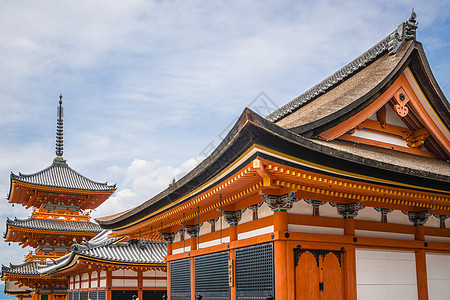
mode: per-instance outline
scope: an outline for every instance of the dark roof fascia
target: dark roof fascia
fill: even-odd
[[[316,137],[322,133],[336,126],[362,111],[372,103],[386,91],[394,81],[398,78],[408,65],[411,59],[411,55],[416,49],[415,44],[411,43],[408,50],[405,53],[403,57],[390,74],[370,91],[360,98],[354,101],[342,109],[323,118],[310,123],[289,129],[291,131],[305,137]]]
[[[447,128],[450,128],[450,104],[448,100],[442,91],[437,81],[434,76],[430,66],[427,59],[423,46],[420,42],[416,42],[416,46],[417,52],[415,52],[412,60],[409,66],[422,91],[425,95],[430,104],[443,122]]]
[[[445,177],[438,174],[426,172],[419,172],[413,169],[403,168],[347,153],[315,143],[303,137],[282,128],[246,108],[230,133],[207,160],[185,176],[181,181],[176,183],[176,188],[170,187],[145,203],[117,217],[104,221],[96,219],[103,228],[112,229],[124,227],[133,222],[145,218],[151,213],[173,202],[183,195],[180,190],[188,187],[192,189],[201,185],[225,168],[255,143],[283,153],[319,164],[368,176],[376,176],[407,184],[414,182],[420,186],[448,190],[450,180],[450,176]],[[166,210],[173,208],[169,206]]]

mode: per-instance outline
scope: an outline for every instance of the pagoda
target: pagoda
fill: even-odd
[[[72,244],[80,244],[92,238],[101,232],[99,225],[90,221],[90,211],[97,208],[115,192],[117,186],[92,181],[72,169],[63,158],[63,118],[62,95],[60,95],[57,117],[56,146],[56,156],[51,165],[45,169],[36,173],[27,175],[19,173],[19,175],[11,173],[10,180],[10,191],[7,199],[9,203],[21,205],[27,209],[32,209],[31,216],[27,219],[7,219],[4,236],[5,242],[16,242],[23,248],[28,246],[34,249],[25,258],[24,263],[17,265],[2,266],[2,280],[6,281],[4,293],[17,295],[21,299],[46,300],[65,299],[67,287],[67,277],[44,278],[38,271],[38,264],[52,262],[68,253]]]

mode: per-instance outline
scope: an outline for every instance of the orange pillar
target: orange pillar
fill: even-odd
[[[166,274],[167,280],[167,284],[166,282],[167,290],[166,294],[167,296],[167,300],[171,300],[170,289],[170,262],[167,262],[167,276]]]
[[[288,288],[287,271],[288,267],[287,256],[287,241],[274,241],[275,282],[275,299],[280,300],[288,300],[288,293],[287,295]],[[277,230],[281,234],[288,229],[288,215],[287,211],[278,211],[273,214],[274,222],[274,231],[277,232]]]
[[[346,245],[344,255],[344,260],[343,264],[344,268],[345,300],[357,300],[357,290],[356,267],[356,259],[355,246],[351,245]]]
[[[230,299],[232,300],[236,300],[236,289],[235,278],[236,274],[235,259],[235,251],[236,250],[232,249],[230,251],[230,258],[233,262],[233,284],[230,288]],[[232,226],[237,226],[235,225],[234,225]]]
[[[107,270],[106,273],[106,300],[111,300],[112,298],[111,288],[112,282],[112,272],[111,270]]]
[[[143,299],[143,293],[142,289],[143,285],[143,272],[142,270],[138,270],[138,297],[139,299]]]
[[[197,241],[198,237],[196,236],[191,236],[189,240],[190,240],[190,251],[193,251],[197,249]]]
[[[418,291],[418,300],[428,300],[428,293],[427,276],[426,257],[426,253],[424,249],[421,249],[415,252],[416,266],[417,287]],[[424,241],[425,237],[424,226],[422,225],[415,225],[415,239],[419,241]]]
[[[344,234],[347,235],[354,236],[355,234],[355,223],[353,218],[351,217],[349,217],[345,219],[344,224]]]
[[[191,271],[190,269],[191,275],[191,300],[196,300],[195,289],[195,264],[194,257],[190,257],[190,263]]]
[[[170,242],[168,243],[167,244],[167,256],[172,255],[173,244]]]
[[[230,242],[238,240],[237,239],[237,225],[230,225],[229,228],[229,234]]]

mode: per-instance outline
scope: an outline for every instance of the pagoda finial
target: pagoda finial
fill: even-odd
[[[56,141],[56,154],[57,156],[62,158],[63,154],[63,115],[62,98],[62,94],[60,94],[59,99],[59,106],[57,109],[57,118],[58,116],[57,122]]]

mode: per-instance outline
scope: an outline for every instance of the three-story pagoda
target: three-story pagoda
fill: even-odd
[[[98,224],[91,222],[90,211],[97,208],[115,192],[117,186],[93,181],[73,170],[63,158],[63,117],[62,96],[60,96],[58,111],[56,142],[56,156],[51,165],[45,169],[36,173],[27,175],[19,173],[19,175],[11,173],[10,180],[10,190],[7,200],[12,204],[19,204],[28,209],[32,209],[31,216],[27,219],[7,219],[4,236],[5,242],[15,242],[24,247],[28,246],[34,249],[25,258],[24,264],[16,265],[2,266],[2,280],[6,281],[4,293],[17,295],[24,299],[42,300],[65,299],[67,284],[66,278],[46,278],[41,276],[36,269],[39,263],[51,262],[60,257],[67,254],[72,244],[87,241],[102,231]]]

